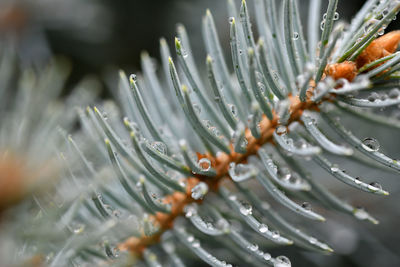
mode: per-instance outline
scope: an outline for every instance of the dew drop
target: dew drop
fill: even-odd
[[[223,232],[227,232],[229,230],[229,226],[230,226],[227,220],[223,219],[219,219],[215,224],[216,228],[222,230]]]
[[[320,29],[323,30],[324,30],[325,24],[325,20],[323,20],[322,22],[321,20]]]
[[[398,98],[400,94],[400,90],[397,88],[393,88],[395,89],[390,90],[389,95],[388,94],[389,98],[394,99]]]
[[[364,28],[364,33],[368,33],[378,21],[379,20],[374,19],[370,19],[367,23]]]
[[[339,171],[339,167],[336,165],[332,165],[331,170],[334,174],[335,173]]]
[[[162,154],[166,154],[167,150],[167,149],[166,145],[162,142],[156,141],[151,143],[152,148],[153,148],[157,151]]]
[[[278,171],[279,178],[284,181],[287,182],[289,181],[292,175],[290,169],[286,167],[281,167],[283,168],[279,168]]]
[[[263,260],[269,261],[271,259],[271,255],[269,253],[265,253],[263,257],[265,259]]]
[[[278,135],[282,135],[287,133],[287,130],[286,126],[280,125],[276,128],[276,132]]]
[[[198,161],[198,165],[202,170],[203,171],[209,171],[211,167],[211,161],[207,158],[202,158]]]
[[[311,204],[308,202],[303,202],[301,205],[302,208],[309,211],[311,210]]]
[[[251,246],[250,244],[248,248],[252,251],[254,252],[258,250],[258,245],[256,244],[251,244]]]
[[[77,223],[79,224],[74,225],[73,228],[73,233],[76,234],[80,234],[84,231],[85,227],[85,225],[83,224]]]
[[[298,149],[303,149],[307,148],[307,143],[304,141],[306,140],[300,139],[295,142],[295,147],[300,148]]]
[[[193,206],[196,204],[192,205],[194,204],[185,206],[184,210],[185,214],[186,219],[187,218],[191,218],[193,215],[197,214],[197,211],[196,206]]]
[[[190,243],[192,243],[195,239],[193,235],[189,235],[187,238],[187,241]]]
[[[201,247],[200,246],[200,242],[198,240],[194,240],[192,243],[192,247],[197,248]]]
[[[135,81],[136,83],[137,79],[137,75],[135,74],[131,74],[130,76],[130,80]]]
[[[316,244],[318,241],[316,238],[312,237],[309,239],[309,242],[312,244]]]
[[[335,19],[335,21],[339,19],[339,13],[337,12],[335,12],[333,19],[334,21]]]
[[[298,40],[299,38],[299,33],[298,32],[294,32],[293,35],[293,40]]]
[[[268,226],[264,224],[260,224],[258,229],[260,233],[266,233],[268,230]]]
[[[362,183],[362,182],[359,177],[356,177],[354,181],[354,183],[358,185]]]
[[[229,23],[232,24],[234,20],[234,17],[229,17]]]
[[[237,111],[236,106],[232,104],[228,104],[229,109],[233,115],[234,116],[236,117],[237,115]]]
[[[362,147],[366,150],[371,152],[375,151],[375,152],[379,150],[380,146],[379,142],[376,139],[368,137],[369,138],[365,138],[362,142]]]
[[[220,132],[219,131],[216,127],[213,126],[209,128],[212,133],[216,136],[219,137],[220,136]]]
[[[367,101],[373,102],[377,100],[378,98],[379,100],[379,94],[375,92],[374,92],[370,94],[367,99],[369,100]]]
[[[280,237],[280,235],[279,231],[275,230],[276,231],[272,231],[272,238],[276,239]]]
[[[276,258],[274,262],[274,267],[291,267],[291,263],[289,259],[285,256],[280,256],[276,257]]]
[[[207,194],[208,190],[209,189],[207,184],[203,182],[199,182],[196,186],[193,187],[191,191],[192,193],[191,195],[193,199],[197,199],[195,200],[201,199]]]
[[[231,201],[236,201],[237,200],[237,196],[235,195],[230,195],[229,198]]]
[[[240,207],[239,209],[242,214],[246,216],[251,215],[252,213],[252,207],[249,203],[245,202],[241,202]]]
[[[251,166],[253,165],[245,164],[237,164],[233,162],[232,161],[229,165],[228,173],[233,180],[238,182],[246,180],[252,177],[256,174],[255,171],[255,169]]]
[[[363,220],[367,219],[369,215],[368,214],[365,210],[364,208],[356,208],[354,212],[354,215],[357,219],[362,220]]]

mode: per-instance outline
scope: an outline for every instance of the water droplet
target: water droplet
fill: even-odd
[[[194,204],[189,205],[185,206],[184,210],[185,214],[185,217],[188,218],[192,217],[193,215],[197,214],[197,206]]]
[[[318,241],[316,238],[312,237],[309,239],[309,242],[312,244],[316,244]]]
[[[237,111],[236,106],[232,104],[228,104],[229,109],[233,115],[234,116],[236,117],[237,115]]]
[[[266,233],[268,230],[268,226],[264,224],[260,224],[258,228],[259,232],[262,233]]]
[[[301,182],[301,178],[300,177],[297,173],[293,172],[292,174],[291,172],[291,177],[289,179],[289,183],[293,184],[297,184]]]
[[[251,244],[251,246],[250,244],[248,248],[252,251],[254,252],[258,250],[258,245],[256,244]]]
[[[226,232],[228,231],[230,226],[227,220],[223,219],[219,219],[215,224],[215,227],[218,229],[223,230],[221,231]]]
[[[358,219],[360,220],[364,220],[368,218],[369,216],[367,212],[366,212],[364,208],[356,208],[354,212],[354,216]]]
[[[354,183],[358,185],[362,183],[362,182],[359,177],[356,177],[354,181]]]
[[[252,207],[249,203],[245,202],[241,202],[240,204],[240,208],[239,209],[242,214],[246,216],[251,215],[252,213]]]
[[[193,235],[189,235],[187,238],[187,241],[191,243],[195,240],[194,236]]]
[[[263,257],[265,259],[263,260],[269,261],[271,259],[271,255],[269,253],[265,253]]]
[[[278,173],[277,173],[280,179],[286,182],[288,182],[290,180],[291,176],[292,176],[291,171],[289,168],[285,167],[282,167],[278,169]]]
[[[233,162],[232,161],[229,165],[228,173],[233,180],[238,182],[246,180],[256,175],[256,170],[252,165],[246,164],[237,164]]]
[[[280,237],[280,235],[279,231],[275,230],[276,231],[272,231],[272,238],[276,239]]]
[[[370,137],[366,138],[362,141],[362,146],[365,150],[370,151],[378,151],[380,147],[380,145],[379,143],[376,139],[372,138],[368,138]]]
[[[274,267],[290,267],[291,265],[291,263],[289,259],[285,256],[280,256],[276,257],[276,258],[274,262]]]
[[[202,170],[203,171],[209,171],[211,168],[211,161],[207,158],[202,158],[198,161],[198,165]]]
[[[287,133],[287,127],[282,125],[280,125],[276,128],[276,132],[278,135],[282,135]]]
[[[298,32],[294,32],[293,35],[293,40],[298,40],[299,38],[299,33]]]
[[[139,180],[135,185],[135,186],[138,191],[142,191],[143,187],[144,179],[140,179],[143,178],[145,177],[140,177],[142,178],[139,178]]]
[[[339,13],[337,12],[335,12],[333,19],[334,20],[338,20],[339,18]]]
[[[102,116],[104,119],[105,120],[109,119],[108,118],[108,115],[105,111],[104,113],[103,111]]]
[[[200,242],[198,240],[194,240],[192,243],[192,246],[195,248],[199,248],[200,246]]]
[[[229,23],[232,24],[234,20],[234,17],[229,17]]]
[[[130,80],[132,80],[136,82],[137,80],[137,75],[135,74],[131,74],[130,76]]]
[[[374,92],[370,94],[367,99],[369,100],[367,101],[373,102],[378,99],[379,99],[379,94],[375,92]]]
[[[309,211],[311,210],[311,204],[307,202],[303,202],[301,205],[302,208]]]
[[[197,199],[195,200],[201,199],[207,194],[208,190],[209,189],[207,184],[203,182],[199,182],[196,186],[193,187],[191,191],[192,193],[191,195],[193,199]]]
[[[216,136],[219,137],[220,136],[220,132],[219,131],[216,127],[213,126],[209,128],[212,133]]]
[[[400,90],[397,88],[395,88],[389,91],[389,98],[394,99],[398,98],[400,94]]]
[[[117,218],[120,218],[122,216],[122,212],[120,210],[116,209],[115,208],[112,212],[113,216]]]
[[[335,173],[339,171],[339,167],[335,164],[333,166],[332,164],[331,171]]]
[[[167,152],[167,148],[165,144],[162,142],[156,141],[151,143],[152,148],[156,150],[157,151],[162,154],[166,154]]]
[[[231,201],[236,201],[237,200],[237,196],[235,195],[230,195],[229,198]]]
[[[295,147],[300,148],[298,149],[303,149],[307,148],[307,144],[305,140],[301,139],[297,140],[295,143]]]
[[[373,26],[379,21],[375,19],[369,19],[364,28],[364,33],[367,33],[372,30]]]
[[[211,122],[208,120],[203,120],[203,122],[204,126],[208,128],[209,129],[212,127]]]
[[[320,24],[320,28],[323,32],[325,25],[325,20],[322,20]]]
[[[85,229],[85,225],[80,223],[76,223],[78,224],[73,225],[73,233],[76,234],[81,234],[84,230]]]

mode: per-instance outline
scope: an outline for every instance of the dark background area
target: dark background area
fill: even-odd
[[[104,70],[111,66],[124,69],[128,72],[137,72],[140,68],[140,51],[147,50],[152,57],[159,58],[159,40],[161,36],[166,37],[172,51],[176,24],[183,23],[191,37],[192,47],[201,66],[205,57],[201,35],[201,20],[207,7],[211,10],[215,19],[223,45],[228,49],[228,19],[226,9],[226,0],[122,0],[87,0],[83,1],[43,0],[26,0],[22,1],[2,0],[0,4],[0,33],[8,26],[10,31],[16,31],[25,37],[18,37],[19,41],[24,42],[23,47],[25,57],[36,56],[41,53],[32,48],[41,46],[35,44],[38,35],[43,36],[49,44],[48,49],[53,54],[66,56],[73,62],[73,71],[69,83],[74,83],[87,74],[95,74],[101,76]],[[338,11],[341,19],[349,20],[363,4],[363,0],[339,1]],[[8,6],[17,6],[10,23],[4,19]],[[300,7],[305,23],[307,16],[308,0],[300,0]],[[388,29],[399,28],[399,22],[397,21]],[[326,10],[327,1],[323,1],[322,10]],[[250,10],[253,14],[252,0],[249,0]],[[237,7],[241,3],[237,0]]]

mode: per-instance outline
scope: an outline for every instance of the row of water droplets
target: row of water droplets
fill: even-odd
[[[393,88],[387,93],[382,93],[380,94],[376,92],[372,92],[368,97],[368,101],[373,102],[384,101],[388,99],[398,99],[400,95],[400,90],[397,88]]]
[[[247,216],[252,216],[253,210],[253,209],[252,205],[247,202],[238,200],[236,195],[233,194],[229,196],[229,200],[235,202],[239,204],[239,210],[242,215]],[[269,231],[269,229],[267,225],[263,223],[261,223],[258,227],[258,231],[261,233],[265,233]],[[279,231],[275,231],[277,230],[273,231],[272,232],[272,236],[273,238],[277,239],[281,236],[280,235]]]
[[[320,24],[320,28],[322,32],[324,30],[327,16],[327,13],[324,13],[323,16],[323,18]],[[339,13],[337,12],[335,12],[333,19],[334,21],[335,19],[335,21],[339,19]]]

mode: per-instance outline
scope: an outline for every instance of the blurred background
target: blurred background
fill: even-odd
[[[140,71],[140,52],[146,49],[152,57],[159,58],[159,37],[165,37],[173,51],[173,40],[177,23],[184,24],[191,38],[192,49],[200,67],[205,65],[205,52],[201,34],[201,20],[207,8],[211,10],[218,28],[222,44],[228,53],[229,41],[228,18],[226,10],[226,0],[84,0],[0,0],[0,45],[4,42],[13,43],[23,64],[39,66],[50,59],[52,55],[63,55],[72,62],[72,73],[69,79],[69,85],[73,85],[86,75],[91,74],[103,79],[105,73],[112,68],[122,68],[128,73]],[[292,259],[293,266],[400,266],[399,250],[400,235],[398,230],[400,214],[398,204],[400,188],[396,175],[388,175],[388,180],[379,181],[392,193],[383,208],[381,198],[367,196],[360,194],[352,195],[353,191],[344,186],[338,186],[334,191],[339,194],[367,207],[371,213],[382,219],[380,226],[367,225],[352,218],[335,217],[333,212],[330,222],[315,231],[325,232],[325,240],[333,245],[338,254],[328,257],[306,252],[299,252],[294,248],[277,252],[286,255]],[[371,127],[367,125],[356,125],[357,130],[363,129],[380,140],[388,140],[381,145],[392,150],[387,153],[393,155],[399,154],[398,146],[391,146],[390,136],[396,136],[395,132],[370,131]],[[339,1],[339,10],[340,18],[349,21],[364,2],[363,0]],[[305,15],[309,0],[300,0],[302,11]],[[387,30],[400,29],[400,21],[396,20]],[[359,169],[373,176],[383,174],[373,170]],[[252,12],[252,0],[247,0]],[[109,95],[104,88],[104,96]],[[304,15],[304,24],[308,16]],[[236,0],[238,6],[240,1]]]
[[[212,11],[224,46],[229,47],[228,37],[229,33],[225,0],[115,0],[0,0],[0,38],[12,39],[18,47],[21,56],[25,62],[39,62],[46,61],[51,54],[64,55],[73,62],[73,71],[69,82],[74,83],[87,73],[101,75],[104,70],[112,66],[124,69],[128,72],[134,72],[140,70],[140,51],[147,50],[152,57],[159,58],[159,37],[165,37],[172,48],[177,23],[184,24],[191,37],[192,47],[201,66],[205,55],[201,33],[201,19],[207,7]],[[364,0],[339,1],[340,18],[348,21],[363,4]],[[300,0],[300,7],[303,13],[307,12],[308,0]],[[398,20],[391,28],[399,28]],[[328,1],[323,1],[323,11],[326,5]]]

